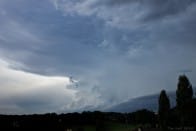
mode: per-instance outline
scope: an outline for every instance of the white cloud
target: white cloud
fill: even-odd
[[[0,90],[0,99],[1,109],[5,109],[11,107],[16,107],[18,102],[19,104],[21,100],[16,100],[17,98],[21,98],[24,102],[26,98],[28,104],[28,99],[31,99],[28,97],[32,97],[30,102],[34,101],[34,99],[38,101],[40,100],[41,101],[46,98],[43,97],[45,97],[49,99],[45,101],[46,106],[46,108],[49,103],[52,105],[57,103],[53,102],[58,102],[61,104],[67,104],[71,102],[66,100],[66,99],[70,99],[70,100],[74,99],[75,95],[77,91],[73,89],[68,89],[67,87],[70,83],[68,77],[48,76],[44,76],[30,73],[18,70],[14,70],[10,68],[9,69],[10,64],[4,61],[5,60],[0,60],[0,73],[1,71],[0,77],[0,81],[1,85]],[[28,113],[29,111],[25,109],[25,104],[24,107],[22,107],[18,106],[18,108],[23,108],[26,112],[23,113]],[[46,111],[51,111],[51,109],[39,109],[48,112]],[[65,106],[63,105],[59,105],[57,104],[56,111],[57,109],[61,107],[57,107],[60,106]],[[13,103],[9,105],[10,100],[12,99]],[[0,110],[1,113],[7,111],[5,110]],[[32,106],[40,106],[36,104]],[[3,105],[7,106],[9,107],[3,107],[5,106]],[[39,98],[38,100],[36,99]],[[13,102],[15,101],[16,103]]]
[[[91,86],[86,85],[82,85],[82,83],[79,83],[79,87],[72,86],[73,83],[71,83],[69,77],[55,76],[45,76],[14,69],[9,67],[14,67],[14,65],[18,63],[12,62],[8,62],[4,60],[0,59],[0,84],[1,82],[0,91],[0,113],[13,114],[35,113],[58,112],[68,112],[79,111],[87,109],[95,109],[99,106],[105,104],[103,100],[98,97],[100,96],[99,92],[93,92]],[[85,89],[84,86],[88,86]]]

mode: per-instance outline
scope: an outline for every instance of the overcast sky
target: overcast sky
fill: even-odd
[[[22,114],[25,113],[66,112],[99,109],[103,110],[108,107],[125,101],[132,98],[158,93],[163,89],[170,91],[176,90],[178,75],[186,73],[194,87],[196,84],[196,18],[196,4],[195,0],[0,0],[0,113]]]

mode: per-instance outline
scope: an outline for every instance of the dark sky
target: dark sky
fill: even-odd
[[[195,75],[196,63],[196,4],[195,0],[101,0],[16,0],[12,1],[6,0],[0,0],[0,86],[0,113],[17,113],[21,114],[26,113],[67,112],[96,109],[104,109],[108,107],[136,97],[157,93],[162,89],[169,91],[176,90],[178,75],[186,73],[194,87],[196,84],[196,73]]]

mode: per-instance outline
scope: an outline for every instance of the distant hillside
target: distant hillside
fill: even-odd
[[[114,106],[107,109],[106,110],[106,111],[117,112],[131,112],[141,109],[147,109],[153,111],[155,111],[156,112],[158,108],[158,102],[159,94],[155,94],[153,95],[145,96],[132,99],[131,99],[126,102],[124,102]],[[172,107],[175,106],[176,96],[175,92],[169,92],[167,93],[170,99],[170,102]]]

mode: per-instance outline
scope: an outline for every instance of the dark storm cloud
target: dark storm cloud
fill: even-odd
[[[178,14],[184,11],[186,11],[187,8],[196,2],[195,0],[146,0],[148,1],[144,0],[108,0],[107,2],[106,0],[106,5],[110,6],[119,6],[125,4],[139,4],[140,8],[146,10],[147,12],[146,16],[145,16],[144,20],[154,20]]]
[[[41,1],[35,0],[17,0],[12,2],[5,0],[0,0],[0,36],[0,58],[10,64],[2,69],[6,68],[5,72],[0,75],[0,82],[4,84],[9,90],[0,89],[2,93],[0,100],[6,109],[16,112],[14,108],[24,112],[30,112],[55,111],[60,110],[61,112],[86,108],[91,109],[98,107],[103,107],[112,105],[134,97],[156,93],[163,89],[172,90],[176,90],[176,80],[179,70],[190,69],[194,71],[196,66],[195,57],[195,48],[196,20],[194,16],[196,12],[195,3],[193,0],[121,0],[107,0],[103,1],[95,0],[83,0],[79,1],[67,0],[50,0],[56,4],[51,3],[46,0]],[[20,73],[16,75],[15,81],[22,81],[22,84],[16,82],[16,85],[22,85],[21,92],[36,78],[42,79],[36,74],[46,74],[49,85],[45,86],[50,86],[50,77],[59,75],[67,77],[73,75],[73,79],[77,79],[79,88],[69,87],[72,93],[71,97],[68,90],[64,91],[65,88],[64,83],[52,86],[51,89],[37,90],[37,84],[31,87],[34,92],[28,90],[23,94],[19,94],[10,88],[11,79],[16,68]],[[26,83],[27,78],[20,74],[34,73],[35,76]],[[193,86],[196,81],[195,73],[189,75]],[[3,80],[7,77],[8,72],[11,72],[7,81]],[[3,96],[7,90],[6,101]],[[10,102],[12,95],[15,101]],[[32,84],[40,83],[36,81]]]
[[[36,2],[32,0],[27,2],[22,0],[23,1],[14,1],[13,3],[2,1],[0,1],[4,4],[0,6],[7,13],[0,16],[4,19],[0,23],[1,30],[0,32],[1,50],[1,54],[4,54],[7,58],[22,62],[23,66],[23,70],[44,74],[59,74],[63,75],[68,74],[75,74],[73,72],[78,72],[85,70],[84,67],[89,70],[90,66],[95,66],[94,62],[101,54],[96,50],[96,46],[102,41],[101,24],[98,20],[89,18],[69,16],[65,17],[54,9],[51,2],[45,1],[41,1],[38,6]],[[25,7],[25,10],[21,9]],[[31,56],[31,59],[27,58]],[[19,68],[18,66],[13,68]]]

